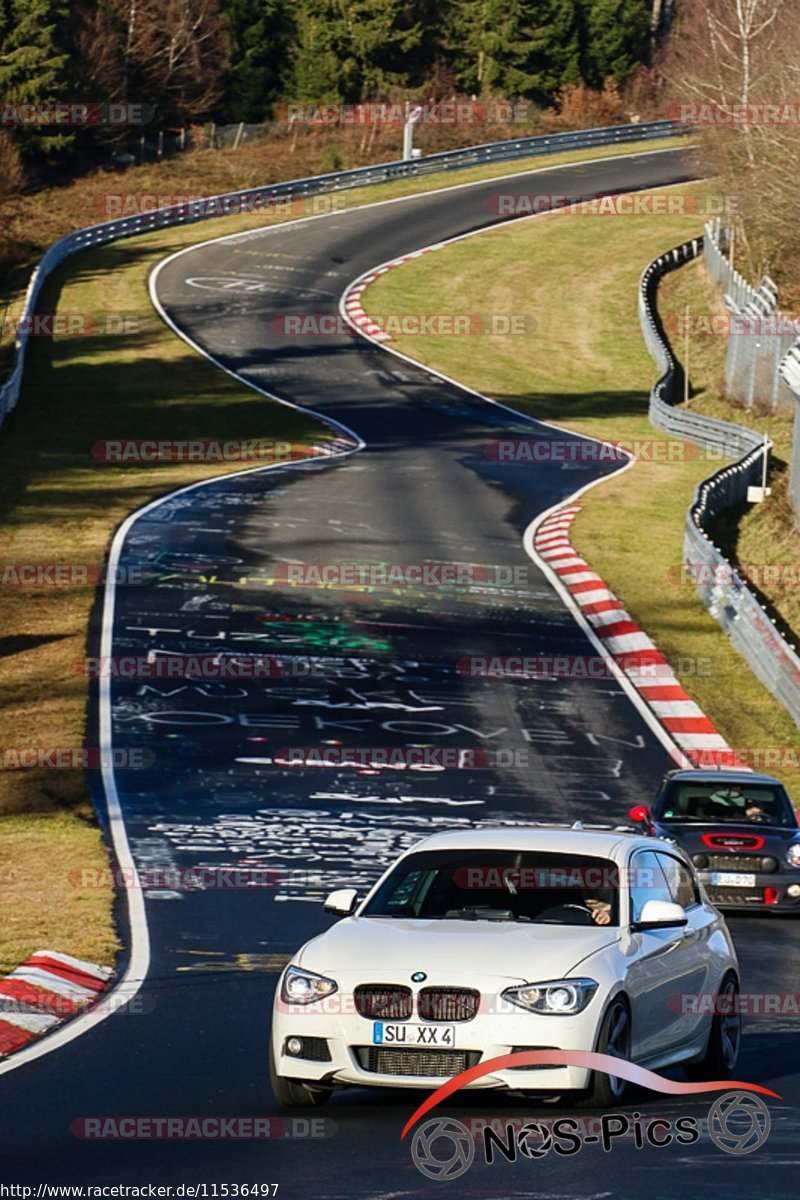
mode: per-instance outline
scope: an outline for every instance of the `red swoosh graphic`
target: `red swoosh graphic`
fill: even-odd
[[[723,1080],[694,1083],[676,1082],[644,1068],[610,1055],[596,1052],[553,1049],[520,1052],[499,1056],[481,1063],[458,1074],[436,1089],[415,1111],[402,1130],[401,1139],[420,1118],[466,1084],[482,1077],[513,1066],[531,1065],[572,1066],[586,1067],[666,1094],[683,1095],[720,1091],[739,1090],[758,1093],[782,1100],[779,1094],[763,1086],[732,1080]]]

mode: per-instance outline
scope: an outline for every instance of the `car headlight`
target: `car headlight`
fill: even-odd
[[[286,1003],[306,1005],[320,1000],[332,994],[338,990],[338,985],[333,980],[295,966],[289,966],[284,976],[281,991],[281,999]]]
[[[580,978],[521,985],[507,989],[501,994],[513,1004],[538,1014],[557,1015],[572,1015],[580,1012],[587,1006],[598,986],[597,982],[588,978]]]
[[[796,867],[800,867],[800,841],[789,845],[786,854],[786,862],[791,866]]]

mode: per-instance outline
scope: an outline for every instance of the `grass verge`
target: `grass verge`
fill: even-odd
[[[574,544],[668,657],[686,690],[711,717],[732,746],[744,748],[795,747],[798,733],[787,713],[753,675],[699,601],[692,586],[682,581],[680,569],[684,516],[698,482],[713,470],[700,451],[661,434],[647,420],[647,400],[655,369],[641,338],[637,313],[637,285],[643,267],[660,252],[703,230],[698,216],[631,216],[615,219],[563,213],[520,222],[450,246],[384,275],[365,292],[366,309],[376,314],[472,311],[523,314],[535,323],[535,332],[520,336],[472,337],[400,336],[393,341],[399,350],[514,408],[592,436],[640,444],[639,461],[630,471],[596,486],[584,497],[584,509],[572,527]],[[697,355],[691,372],[696,404],[714,393],[719,379],[714,361]],[[800,772],[791,753],[774,770],[800,797]],[[707,184],[679,190],[712,194]],[[675,455],[671,461],[659,461],[657,455]]]
[[[210,221],[127,240],[77,256],[63,265],[44,290],[39,310],[52,313],[127,313],[134,319],[138,333],[32,339],[24,388],[17,410],[0,434],[0,564],[55,563],[101,565],[114,529],[131,510],[157,496],[226,468],[174,463],[151,468],[106,466],[91,459],[90,446],[102,438],[266,437],[303,443],[320,438],[318,424],[237,384],[180,341],[154,316],[145,286],[152,267],[170,252],[203,240],[276,222],[262,213]],[[33,951],[47,947],[104,963],[112,962],[118,946],[112,919],[112,891],[78,889],[70,883],[79,869],[102,872],[109,859],[79,770],[0,770],[0,904],[5,914],[0,937],[0,974],[9,970]],[[85,654],[87,624],[95,589],[87,586],[0,587],[0,623],[9,633],[0,638],[3,666],[0,693],[4,748],[78,748],[84,744],[87,684],[71,666]],[[91,187],[120,188],[116,178],[102,177],[30,199],[26,235],[39,253],[55,237],[98,218],[91,210]],[[621,153],[610,148],[555,156],[366,188],[347,194],[347,202],[354,205],[523,170]],[[166,166],[156,174],[151,167],[125,174],[126,189],[206,193],[247,184],[217,177],[172,181]],[[650,143],[626,148],[627,153],[644,153]],[[54,213],[54,194],[65,209]]]

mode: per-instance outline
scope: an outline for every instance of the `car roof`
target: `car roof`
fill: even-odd
[[[568,824],[532,826],[503,826],[451,831],[434,834],[414,844],[407,853],[412,853],[422,850],[506,850],[537,851],[603,857],[615,859],[624,857],[630,849],[639,844],[644,848],[654,849],[654,840],[626,827],[576,828]]]
[[[758,773],[745,769],[685,769],[671,772],[665,777],[665,782],[721,783],[762,784],[776,785],[783,788],[781,781],[770,775]]]

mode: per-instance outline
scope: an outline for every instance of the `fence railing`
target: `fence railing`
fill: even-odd
[[[790,468],[789,490],[796,523],[800,528],[800,343],[791,348],[781,363],[780,370],[782,379],[791,392],[795,402],[795,413],[793,431],[792,458]]]
[[[35,312],[36,301],[49,274],[68,257],[80,251],[156,230],[238,213],[268,210],[271,202],[288,197],[299,198],[443,171],[461,169],[486,163],[510,161],[534,155],[548,155],[571,149],[583,149],[662,138],[689,133],[689,127],[664,120],[507,140],[433,154],[408,161],[397,161],[330,173],[187,202],[87,227],[61,238],[47,250],[32,274],[23,304],[10,374],[0,391],[0,424],[16,405],[22,384],[27,343],[26,326]]]
[[[747,487],[761,485],[765,454],[772,448],[758,433],[748,428],[678,408],[682,370],[676,362],[658,316],[656,301],[657,286],[664,275],[698,256],[705,240],[700,237],[676,247],[649,264],[642,276],[639,294],[639,311],[644,341],[662,373],[651,391],[649,414],[653,424],[667,432],[716,451],[721,451],[737,460],[716,471],[699,485],[685,520],[683,555],[691,577],[695,579],[700,599],[765,686],[781,702],[800,728],[800,657],[778,631],[762,605],[711,540],[707,528],[716,514],[747,499]]]
[[[770,412],[785,411],[794,412],[793,396],[780,374],[780,362],[797,340],[800,329],[793,320],[778,310],[778,287],[766,274],[757,288],[749,284],[730,264],[725,255],[729,248],[729,234],[718,217],[706,224],[704,242],[704,259],[711,278],[723,288],[725,304],[732,319],[727,341],[725,370],[726,388],[728,396],[748,409],[757,404]]]

